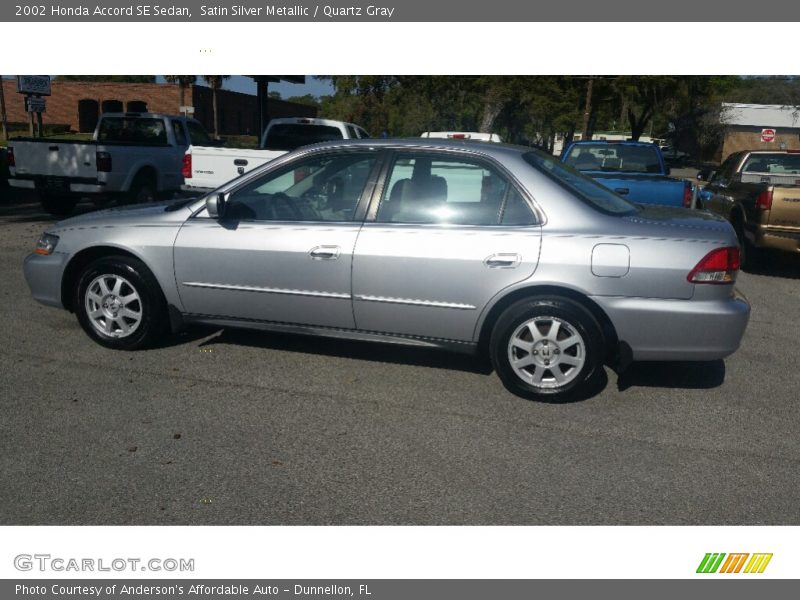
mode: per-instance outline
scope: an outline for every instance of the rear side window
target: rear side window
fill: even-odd
[[[347,125],[347,129],[349,138],[352,139],[357,139],[358,137],[356,130],[353,126],[349,125]]]
[[[336,127],[322,125],[286,123],[273,125],[268,129],[264,149],[290,151],[306,145],[323,142],[343,139],[343,135],[340,129]]]
[[[177,120],[173,120],[172,125],[174,132],[177,145],[181,146],[188,145],[187,142],[185,133],[181,122]]]
[[[211,138],[204,128],[198,123],[194,121],[188,121],[186,122],[192,144],[200,146],[208,146],[212,144]]]
[[[620,215],[634,214],[636,210],[634,205],[578,171],[564,164],[556,158],[541,152],[528,152],[523,155],[523,159],[536,169],[591,206],[607,214]]]
[[[534,222],[533,216],[524,199],[516,191],[508,180],[493,168],[480,162],[446,155],[402,153],[397,155],[387,181],[377,215],[377,221],[386,223],[488,225],[500,225],[508,200],[513,204],[507,221],[503,219],[503,224],[530,224]]]
[[[146,145],[167,145],[167,133],[163,119],[115,117],[113,118],[106,118],[102,120],[98,134],[98,141],[108,143],[122,143]]]

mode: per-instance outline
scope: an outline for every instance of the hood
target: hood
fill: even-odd
[[[181,205],[181,201],[168,201],[119,207],[91,212],[58,222],[47,230],[53,233],[73,229],[104,227],[131,226],[156,226],[160,224],[168,224],[185,221],[191,213],[186,204]]]

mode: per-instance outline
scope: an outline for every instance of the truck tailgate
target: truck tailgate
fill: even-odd
[[[773,189],[772,207],[769,213],[769,223],[770,227],[778,227],[800,231],[800,187],[792,186],[793,187],[776,185]]]
[[[253,150],[246,149],[191,146],[186,153],[191,155],[191,178],[185,178],[185,186],[203,188],[216,188],[241,175],[286,153],[285,151]]]
[[[633,202],[644,204],[652,204],[676,206],[683,206],[684,190],[685,185],[684,181],[661,176],[644,175],[640,176],[635,175],[623,176],[608,176],[607,174],[591,172],[587,173],[603,185]]]
[[[97,175],[96,162],[96,145],[92,142],[81,142],[43,139],[39,140],[21,141],[11,140],[9,144],[14,150],[15,161],[16,165],[12,175],[19,177],[59,177],[89,179],[95,179]]]

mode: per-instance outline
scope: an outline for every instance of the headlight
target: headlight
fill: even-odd
[[[40,255],[50,255],[54,250],[59,240],[58,236],[46,233],[44,233],[37,242],[34,252]]]

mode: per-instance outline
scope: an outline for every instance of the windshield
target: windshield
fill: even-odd
[[[167,134],[163,119],[152,118],[122,117],[107,117],[102,119],[98,135],[98,141],[106,143],[118,142],[131,144],[150,145],[167,145]]]
[[[331,126],[308,124],[275,124],[268,129],[263,149],[274,150],[282,150],[291,151],[302,146],[316,143],[344,139],[340,128]]]
[[[761,153],[757,154],[752,154],[745,163],[742,169],[743,173],[761,173],[778,175],[785,174],[793,175],[800,174],[800,154],[768,154]]]
[[[523,155],[524,160],[569,191],[577,197],[591,206],[605,213],[615,215],[628,215],[637,212],[636,207],[632,204],[585,175],[561,162],[557,158],[538,151],[532,151]]]
[[[630,173],[662,173],[662,168],[657,149],[655,145],[633,144],[586,143],[574,145],[565,159],[565,163],[581,171],[625,172]]]

